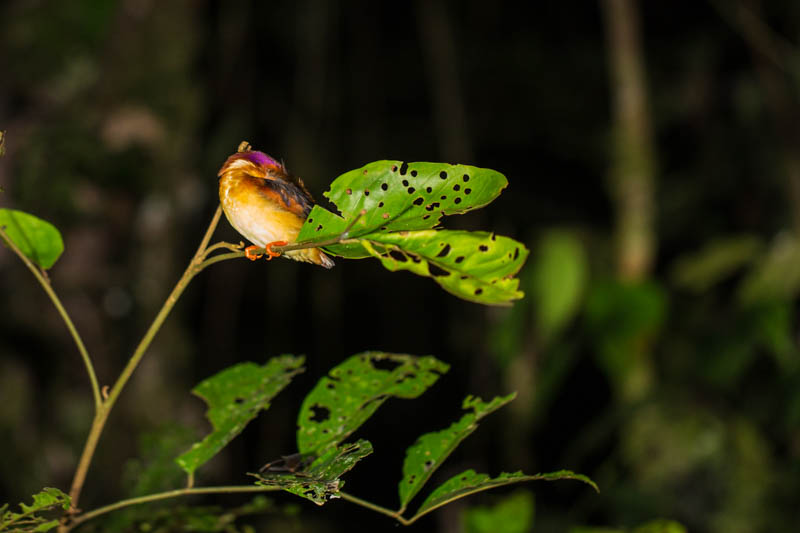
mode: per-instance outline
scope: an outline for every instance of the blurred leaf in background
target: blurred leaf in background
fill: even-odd
[[[533,494],[526,490],[517,490],[501,499],[491,506],[476,506],[469,508],[462,512],[463,529],[465,533],[528,533],[533,531],[534,513],[535,507]]]

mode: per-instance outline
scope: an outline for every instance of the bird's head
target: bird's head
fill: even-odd
[[[241,150],[227,158],[220,170],[217,176],[222,177],[225,173],[241,172],[254,177],[273,180],[278,179],[286,179],[288,173],[284,165],[265,153],[248,149],[243,151]]]

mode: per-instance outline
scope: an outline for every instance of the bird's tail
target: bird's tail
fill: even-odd
[[[311,248],[309,249],[304,249],[285,252],[285,256],[293,260],[312,263],[322,266],[327,269],[331,268],[336,265],[333,260],[321,250],[317,248]]]

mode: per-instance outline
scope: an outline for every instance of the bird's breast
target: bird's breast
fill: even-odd
[[[278,196],[265,183],[263,179],[234,173],[224,173],[220,180],[219,194],[223,210],[232,226],[255,245],[262,246],[273,241],[284,241],[291,242],[295,240],[305,219],[287,208]]]

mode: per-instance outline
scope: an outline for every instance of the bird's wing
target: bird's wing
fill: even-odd
[[[303,189],[290,182],[278,179],[264,179],[257,181],[259,192],[288,211],[304,219],[307,217],[313,206],[313,202],[309,194]]]

